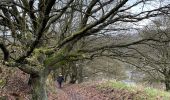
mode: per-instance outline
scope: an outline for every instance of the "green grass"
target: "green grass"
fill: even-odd
[[[148,87],[143,89],[145,90],[144,91],[148,96],[150,98],[153,100],[156,98],[154,97],[162,97],[163,100],[170,100],[170,93],[165,91],[160,90]]]
[[[144,87],[140,85],[128,85],[124,83],[120,82],[112,81],[107,81],[109,82],[105,82],[99,85],[98,88],[101,89],[108,88],[112,88],[120,90],[126,90],[130,92],[128,93],[135,93],[136,95],[135,99],[132,100],[170,100],[170,92],[168,92],[156,89],[149,87]]]

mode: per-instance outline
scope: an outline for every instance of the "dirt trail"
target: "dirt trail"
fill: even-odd
[[[111,100],[108,98],[103,94],[102,94],[94,89],[93,87],[88,87],[90,86],[86,87],[85,85],[76,85],[78,84],[66,86],[64,88],[56,90],[58,91],[57,97],[58,98],[54,100]],[[55,99],[51,99],[53,100]]]
[[[64,86],[64,88],[57,90],[58,92],[58,96],[57,94],[58,99],[49,99],[52,100],[138,100],[136,99],[132,99],[136,96],[135,95],[134,93],[129,93],[128,91],[124,90],[119,90],[115,89],[107,88],[103,90],[101,90],[97,89],[96,85],[84,84],[86,85],[82,84],[76,84],[72,85]]]
[[[62,90],[61,89],[57,89],[57,91],[56,95],[52,98],[49,97],[49,100],[69,100],[69,96],[66,94],[68,93],[66,93]]]
[[[61,89],[57,88],[57,92],[55,96],[51,96],[50,95],[49,100],[88,100],[85,96],[79,93],[78,92],[78,91],[74,89],[74,86],[65,86],[65,87]]]

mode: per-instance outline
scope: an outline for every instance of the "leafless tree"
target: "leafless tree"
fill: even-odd
[[[124,56],[121,58],[119,57],[120,58],[116,57],[116,58],[122,61],[130,64],[134,66],[145,74],[146,77],[143,77],[149,81],[154,82],[159,82],[164,84],[167,91],[169,91],[170,87],[169,82],[170,78],[169,80],[170,74],[169,76],[170,71],[169,62],[169,52],[170,54],[169,47],[169,42],[167,41],[169,38],[169,17],[167,16],[162,16],[155,19],[141,31],[140,36],[143,38],[151,38],[157,40],[161,40],[159,41],[145,41],[141,42],[138,44],[131,46],[126,47],[127,51],[126,53],[123,52],[120,53]],[[124,51],[125,51],[125,49],[121,50]],[[124,55],[122,54],[124,53]],[[162,41],[164,42],[161,42]]]
[[[138,40],[124,44],[115,44],[117,45],[110,44],[89,48],[85,50],[73,50],[79,41],[86,37],[98,34],[104,30],[108,30],[109,27],[111,31],[118,28],[117,27],[113,27],[121,22],[125,24],[131,22],[137,22],[166,13],[167,15],[169,12],[169,4],[163,4],[156,7],[151,7],[151,9],[145,9],[144,10],[146,4],[155,2],[159,3],[158,1],[148,0],[104,0],[52,0],[1,0],[0,5],[0,20],[1,30],[5,33],[1,35],[0,46],[3,56],[1,59],[3,63],[9,66],[13,67],[17,67],[21,70],[29,74],[30,74],[30,83],[33,88],[32,93],[33,100],[47,100],[46,85],[46,80],[51,71],[61,66],[62,63],[69,61],[70,58],[81,58],[85,57],[83,53],[99,51],[103,49],[113,48],[118,47],[122,47],[130,45],[139,43],[143,41],[153,41],[153,39]],[[142,7],[143,9],[139,10],[137,7]],[[61,27],[63,31],[58,31]],[[132,10],[138,9],[137,12]],[[111,32],[108,33],[111,34]]]

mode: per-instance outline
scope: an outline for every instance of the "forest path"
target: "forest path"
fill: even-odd
[[[109,97],[105,95],[95,89],[95,87],[87,85],[84,85],[74,84],[72,85],[65,85],[63,88],[59,89],[57,87],[57,98],[53,99],[49,99],[52,100],[112,100],[108,98]]]
[[[136,94],[139,94],[137,93],[133,93],[132,91],[132,93],[127,90],[123,90],[111,88],[104,88],[102,89],[97,86],[96,83],[89,83],[91,84],[84,83],[86,84],[82,83],[84,84],[76,84],[68,85],[64,85],[64,87],[60,89],[57,88],[57,94],[58,95],[54,94],[58,97],[54,99],[48,99],[51,100],[137,100],[139,99],[134,99]],[[160,100],[162,100],[161,98]]]

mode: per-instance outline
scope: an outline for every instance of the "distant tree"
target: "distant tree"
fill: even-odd
[[[154,80],[165,84],[165,87],[168,92],[170,89],[170,67],[169,63],[170,59],[169,57],[170,53],[169,47],[170,48],[169,42],[165,42],[163,43],[149,43],[145,44],[148,45],[148,49],[149,49],[152,51],[148,53],[146,57],[145,55],[145,62],[148,67],[149,70],[150,68],[150,73],[152,73],[154,77],[152,79],[156,78]],[[151,29],[147,29],[145,34],[147,34],[148,33],[153,35],[153,38],[156,38],[163,41],[168,40],[170,35],[169,30],[170,29],[169,27],[170,21],[168,16],[163,16],[153,21],[154,23],[153,28]]]
[[[170,49],[169,40],[170,39],[169,36],[170,36],[169,29],[170,29],[169,27],[170,21],[168,16],[162,16],[153,20],[152,23],[151,23],[143,29],[142,30],[140,33],[141,38],[151,38],[157,41],[144,41],[139,44],[127,47],[126,50],[127,48],[128,53],[125,54],[129,56],[126,58],[124,57],[123,59],[119,58],[118,59],[128,63],[136,67],[138,70],[142,71],[143,77],[143,78],[145,81],[162,83],[164,84],[167,91],[169,91],[170,89],[170,68],[169,64],[170,58],[169,59],[170,52],[169,47]]]
[[[150,0],[110,0],[103,1],[95,0],[1,0],[0,5],[0,21],[1,29],[2,33],[0,37],[0,49],[2,50],[1,54],[3,55],[1,58],[3,64],[12,67],[17,67],[26,73],[30,74],[30,80],[29,82],[32,88],[32,96],[33,100],[47,100],[46,86],[46,82],[47,78],[51,71],[55,70],[59,67],[63,66],[67,62],[74,61],[72,60],[87,58],[91,57],[91,54],[94,55],[93,51],[98,54],[101,50],[110,48],[121,47],[134,44],[142,42],[139,40],[132,43],[120,44],[108,44],[95,47],[88,48],[81,50],[74,50],[78,42],[85,37],[96,36],[96,37],[100,35],[100,32],[107,34],[112,34],[112,30],[125,30],[120,28],[115,27],[121,22],[125,24],[131,22],[136,22],[163,14],[164,13],[168,13],[169,9],[169,4],[164,5],[159,5],[157,0],[156,1]],[[142,5],[156,2],[159,6],[156,8],[152,8],[148,10],[144,9],[137,12],[132,10],[138,7],[146,7]],[[146,39],[150,41],[150,39]]]
[[[86,80],[88,79],[91,80],[106,79],[111,80],[115,79],[116,80],[123,80],[127,78],[127,76],[125,71],[126,71],[124,67],[121,63],[122,62],[117,61],[113,59],[111,59],[108,57],[97,57],[99,58],[94,58],[93,60],[86,63],[83,68],[84,69],[83,71],[83,75]]]

